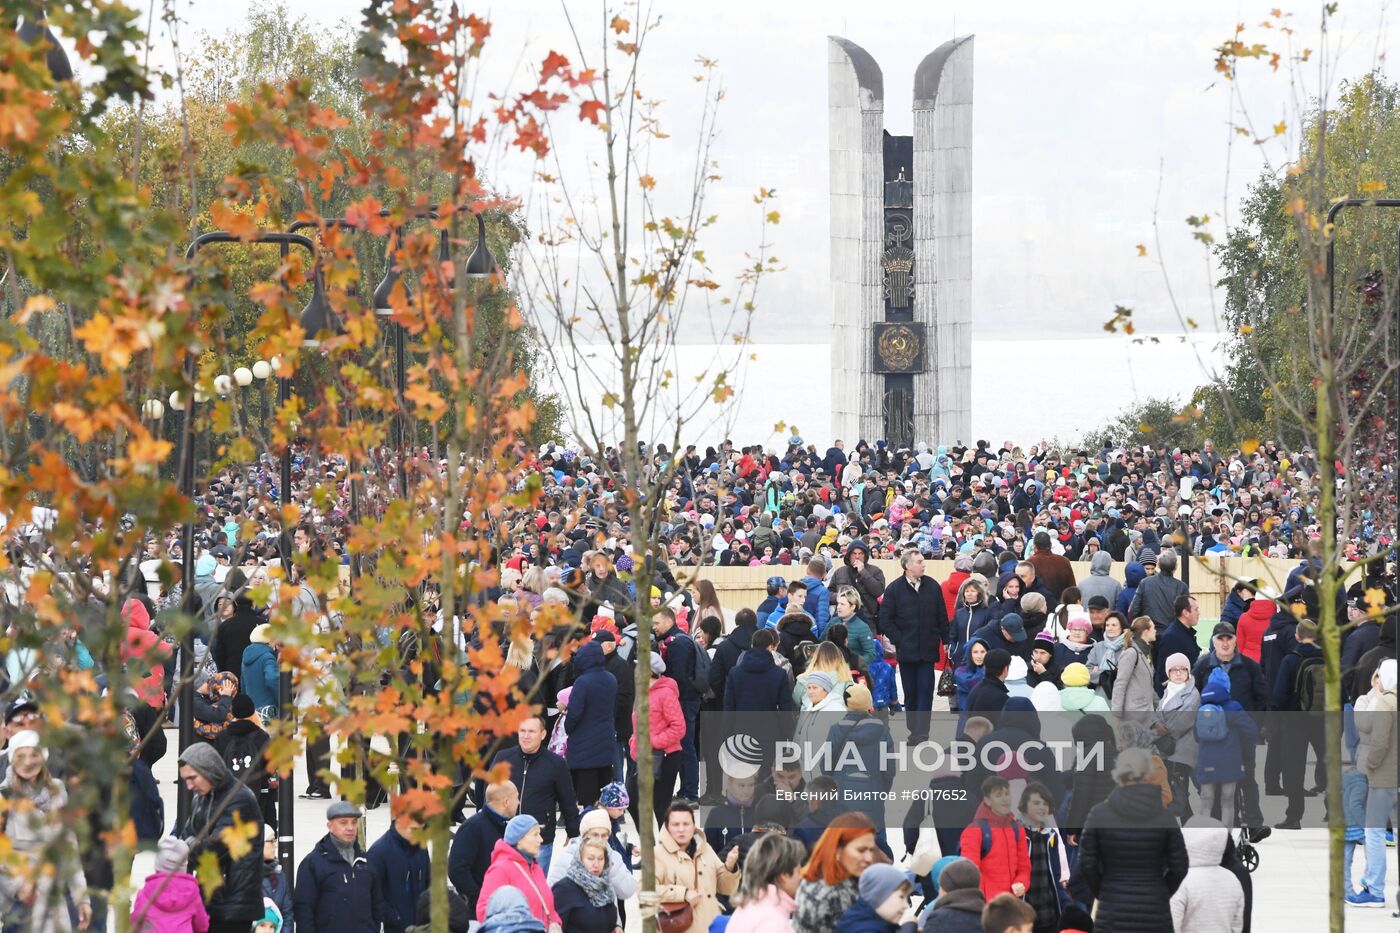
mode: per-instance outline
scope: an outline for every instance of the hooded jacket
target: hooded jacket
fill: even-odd
[[[1267,691],[1272,685],[1285,657],[1295,650],[1297,644],[1295,634],[1298,618],[1285,608],[1276,608],[1262,637],[1259,662]]]
[[[724,710],[729,711],[745,711],[768,712],[793,710],[791,688],[786,672],[776,664],[770,651],[752,648],[744,653],[737,666],[730,672],[724,694]]]
[[[955,609],[951,616],[951,622],[948,646],[948,654],[950,658],[958,657],[975,632],[991,621],[991,609],[988,602],[985,583],[968,578],[959,586],[955,600]],[[969,587],[977,587],[983,596],[977,604],[968,604],[965,600],[965,593]]]
[[[848,545],[843,558],[843,566],[837,568],[831,579],[830,590],[833,594],[843,586],[853,586],[861,596],[860,614],[868,620],[878,618],[879,602],[886,588],[885,575],[879,567],[871,563],[869,546],[862,540],[856,539]],[[865,560],[863,568],[858,572],[853,568],[852,555],[857,552],[863,553]]]
[[[1090,812],[1080,843],[1078,871],[1098,901],[1095,927],[1120,933],[1173,933],[1170,899],[1187,876],[1189,861],[1181,831],[1173,818],[1162,806],[1160,789],[1151,783],[1120,786]]]
[[[260,710],[268,707],[277,708],[279,704],[280,677],[277,656],[271,645],[252,641],[244,652],[240,675],[240,684],[243,692],[249,695],[255,708]]]
[[[1127,564],[1125,568],[1125,582],[1113,607],[1125,617],[1129,615],[1129,611],[1139,585],[1145,577],[1145,567],[1140,563],[1135,561]]]
[[[1227,595],[1221,611],[1220,621],[1236,624],[1248,610],[1253,600],[1246,600],[1233,588]]]
[[[536,860],[528,857],[502,839],[496,843],[492,851],[490,867],[485,875],[477,903],[476,914],[478,921],[484,921],[493,895],[501,887],[514,887],[523,894],[531,915],[547,926],[561,923],[554,906],[553,895],[543,870]]]
[[[606,669],[603,651],[599,644],[591,642],[579,649],[573,661],[576,674],[565,718],[565,729],[569,736],[567,759],[570,769],[610,767],[614,762],[617,739],[614,722],[617,682]]]
[[[147,876],[144,885],[133,900],[131,933],[205,933],[209,927],[209,917],[204,907],[200,885],[192,874],[155,872]]]
[[[965,888],[945,892],[934,901],[932,907],[925,916],[923,933],[983,933],[981,916],[986,904],[986,898],[979,888]]]
[[[1106,599],[1110,608],[1114,607],[1124,586],[1111,576],[1112,558],[1107,552],[1099,551],[1090,560],[1090,574],[1078,582],[1083,602],[1086,606],[1092,596],[1102,596]]]
[[[1238,649],[1247,656],[1257,661],[1261,659],[1262,640],[1275,611],[1275,604],[1269,599],[1259,597],[1251,602],[1235,623]],[[1222,621],[1230,621],[1225,619],[1222,614]]]
[[[212,745],[197,742],[180,754],[179,762],[188,765],[212,784],[210,794],[193,794],[188,820],[176,835],[190,844],[189,864],[197,864],[205,851],[213,851],[224,883],[213,892],[206,904],[211,922],[251,921],[263,915],[261,846],[254,843],[244,854],[234,858],[223,840],[222,833],[235,825],[235,820],[252,827],[261,827],[262,813],[254,793],[234,780],[222,758]],[[202,833],[204,837],[201,843],[193,840]]]
[[[1243,759],[1244,753],[1252,753],[1258,738],[1258,728],[1253,719],[1231,695],[1230,679],[1224,670],[1216,667],[1208,676],[1205,687],[1201,692],[1201,705],[1214,704],[1224,710],[1228,730],[1224,739],[1213,741],[1203,740],[1200,733],[1200,713],[1198,709],[1195,734],[1198,748],[1194,777],[1198,786],[1208,783],[1227,783],[1240,780],[1245,774]]]
[[[140,699],[151,707],[162,707],[165,702],[163,665],[170,652],[155,632],[151,631],[151,618],[143,603],[131,597],[122,607],[122,615],[127,624],[126,637],[121,652],[121,658],[137,672],[132,686]]]
[[[679,751],[686,731],[686,724],[677,686],[673,679],[665,675],[653,678],[648,691],[650,734],[653,751],[665,754]],[[637,714],[633,711],[633,734],[629,742],[632,758],[637,758],[637,742],[635,731]]]
[[[235,610],[233,615],[219,623],[214,636],[212,655],[218,670],[237,674],[241,672],[243,655],[251,641],[251,634],[254,628],[266,621],[246,595],[238,595],[235,599]]]
[[[1222,865],[1229,832],[1223,827],[1189,827],[1182,830],[1190,867],[1184,880],[1171,899],[1171,913],[1175,930],[1193,933],[1241,933],[1244,926],[1245,904],[1244,892],[1234,874]]]

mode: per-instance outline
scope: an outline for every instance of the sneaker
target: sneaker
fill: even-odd
[[[1373,895],[1365,891],[1355,893],[1346,895],[1346,903],[1351,906],[1360,907],[1379,908],[1385,906],[1385,899],[1379,896]]]
[[[1281,830],[1288,830],[1292,831],[1301,830],[1301,826],[1299,822],[1295,821],[1286,821],[1275,825],[1275,828]]]
[[[312,800],[317,799],[329,799],[330,795],[328,789],[310,788],[298,796],[302,799]]]
[[[1272,827],[1264,826],[1256,829],[1252,829],[1248,831],[1250,840],[1253,843],[1261,842],[1269,837],[1272,833]]]

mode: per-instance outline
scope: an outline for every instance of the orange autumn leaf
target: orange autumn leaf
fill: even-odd
[[[259,232],[256,222],[248,212],[236,209],[223,199],[218,199],[211,204],[210,215],[215,226],[230,233],[242,241],[247,242],[255,240]]]
[[[623,34],[630,30],[630,22],[620,15],[615,15],[610,22],[610,26],[616,34]]]
[[[596,100],[588,100],[580,103],[580,121],[586,120],[595,125],[599,124],[601,115],[605,109],[603,102]]]
[[[648,174],[645,174],[639,177],[638,182],[641,187],[646,190],[651,190],[654,188],[656,183],[654,177]]]

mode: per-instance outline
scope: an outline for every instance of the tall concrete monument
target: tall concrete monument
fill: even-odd
[[[829,37],[829,105],[831,282],[835,319],[831,341],[832,423],[835,436],[848,442],[884,438],[895,446],[969,442],[971,397],[971,151],[973,80],[973,38],[969,36],[945,42],[922,60],[914,76],[913,136],[893,136],[883,129],[884,94],[881,68],[867,51],[845,38]]]

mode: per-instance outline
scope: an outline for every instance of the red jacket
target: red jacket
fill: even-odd
[[[1261,658],[1262,637],[1275,611],[1275,605],[1271,600],[1260,597],[1256,597],[1238,621],[1236,627],[1237,645],[1240,652],[1258,663]]]
[[[128,626],[125,641],[121,653],[122,660],[129,663],[133,672],[133,688],[142,701],[154,707],[161,707],[165,704],[163,663],[170,651],[150,628],[150,617],[144,605],[136,598],[129,598],[123,606],[122,615]]]
[[[957,595],[962,583],[970,577],[970,573],[956,570],[940,585],[943,595],[948,616],[950,620],[955,616],[957,607]]]
[[[477,898],[476,917],[479,922],[484,922],[491,895],[499,888],[507,886],[516,888],[524,897],[534,918],[547,927],[552,924],[562,924],[554,905],[553,893],[547,882],[545,873],[538,862],[527,858],[503,839],[498,839],[492,849],[490,864],[483,878],[481,890]]]
[[[649,688],[650,732],[653,751],[667,753],[679,751],[687,727],[679,699],[679,688],[675,680],[665,675],[653,679]],[[636,726],[636,713],[634,709],[633,714],[633,735],[630,741],[631,754],[635,760],[637,753]]]
[[[1029,888],[1031,877],[1031,867],[1027,834],[1024,827],[1017,825],[1012,815],[997,816],[984,803],[979,805],[974,820],[963,831],[960,838],[960,856],[973,862],[981,871],[981,890],[989,901],[999,894],[1011,892],[1012,885],[1018,882]],[[979,820],[985,820],[990,824],[991,844],[986,856],[982,856],[983,835]]]

